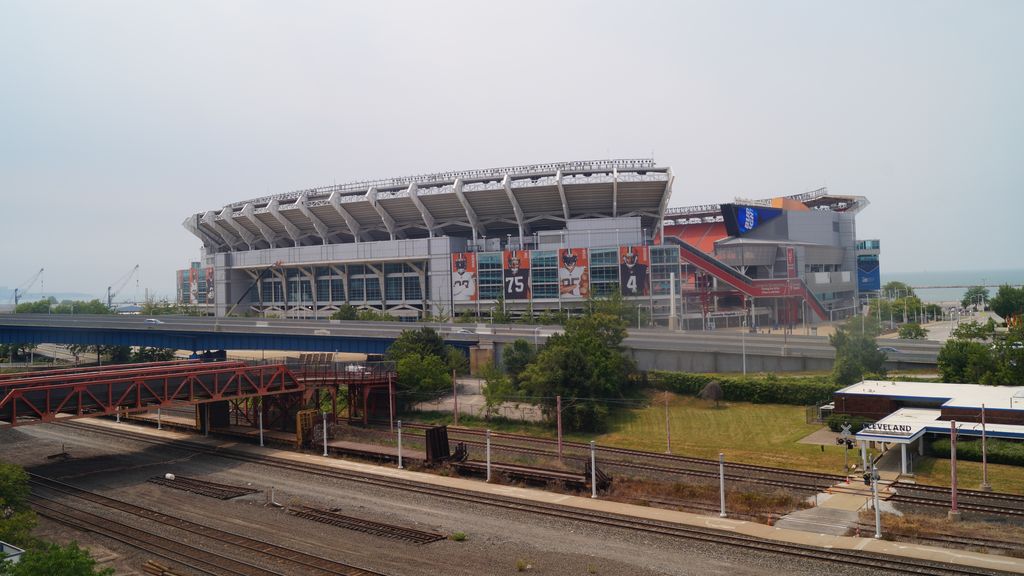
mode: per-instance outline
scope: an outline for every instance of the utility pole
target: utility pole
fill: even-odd
[[[671,437],[670,428],[669,405],[669,393],[666,389],[664,399],[665,417],[666,439],[666,454],[671,454]]]
[[[458,427],[459,420],[458,397],[458,391],[457,386],[456,373],[454,369],[452,372],[453,392],[454,404],[454,425]]]
[[[983,477],[981,486],[981,490],[989,492],[992,491],[992,486],[988,483],[987,470],[986,427],[985,408],[985,404],[981,404],[981,411],[982,437],[982,467]]]

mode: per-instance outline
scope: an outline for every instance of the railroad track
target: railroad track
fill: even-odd
[[[425,544],[446,539],[445,535],[437,533],[424,531],[401,526],[386,524],[370,520],[344,515],[332,510],[326,510],[305,506],[296,506],[289,508],[288,513],[294,516],[376,536],[400,540],[416,544]]]
[[[618,460],[601,460],[601,464],[605,469],[616,467],[648,472],[667,474],[675,474],[718,479],[720,474],[716,471],[706,471],[682,468],[642,464],[633,462]],[[814,492],[816,492],[831,485],[821,485],[734,474],[726,474],[725,478],[730,481],[741,482]],[[499,449],[505,451],[537,456],[556,457],[556,453],[541,449],[497,444],[492,442],[492,450]],[[563,455],[563,460],[571,460],[584,463],[589,461],[589,456],[575,456]],[[470,440],[462,442],[468,445],[484,448],[487,443],[478,441]]]
[[[939,576],[985,574],[976,568],[959,566],[930,561],[826,548],[769,540],[701,527],[674,524],[610,513],[580,509],[560,505],[525,501],[492,494],[470,493],[443,486],[422,484],[414,481],[345,470],[311,463],[297,462],[269,456],[259,456],[229,448],[220,448],[183,440],[166,441],[132,434],[132,439],[146,443],[174,446],[178,448],[315,476],[348,481],[440,498],[447,502],[456,501],[500,508],[535,515],[692,541],[699,541],[717,545],[726,545],[746,550],[841,564],[875,570],[888,570],[898,574],[917,574]],[[109,431],[67,423],[71,426],[103,434]],[[122,431],[110,434],[123,439],[127,435]],[[998,571],[988,571],[987,574],[1006,574]]]
[[[768,467],[737,463],[725,463],[725,469],[732,472],[725,475],[728,480],[817,492],[844,480],[843,476]],[[634,461],[618,459],[613,460],[601,459],[606,467],[611,465],[650,472],[686,475],[709,478],[718,478],[718,461],[699,458],[649,452],[637,450],[602,446],[598,449],[602,456],[606,454],[649,459],[661,462],[680,463],[705,468],[701,469],[639,463]],[[492,450],[498,449],[506,451],[553,458],[557,457],[557,451],[491,442]],[[557,445],[557,440],[515,434],[491,432],[493,438],[544,445],[550,447]],[[450,435],[461,434],[473,436],[483,436],[487,433],[478,429],[449,427]],[[563,442],[563,447],[589,452],[589,445],[576,442]],[[565,455],[563,450],[563,459],[583,461],[590,459],[585,455]],[[487,442],[475,440],[462,440],[469,446],[484,447]],[[410,424],[413,429],[423,430],[431,426],[419,424]],[[408,425],[403,422],[403,430]]]
[[[906,541],[917,541],[925,543],[933,543],[948,544],[958,547],[971,547],[1002,551],[1021,551],[1024,544],[1017,542],[976,537],[968,537],[945,533],[923,534],[924,535],[895,532],[890,529],[885,529],[884,536],[888,539]],[[872,533],[875,528],[873,524],[858,523],[858,526],[863,533]]]
[[[235,576],[281,576],[282,573],[272,571],[244,562],[236,560],[147,531],[130,524],[116,521],[106,517],[69,507],[64,502],[34,494],[29,498],[33,508],[39,515],[84,532],[92,532],[185,566],[190,569],[203,574]]]
[[[1024,518],[1024,509],[1004,506],[981,504],[966,502],[958,502],[958,509],[966,511]],[[940,498],[916,496],[897,493],[888,498],[889,502],[903,503],[948,508],[952,505],[949,498]]]
[[[962,501],[968,499],[979,500],[985,502],[997,501],[1003,504],[1007,507],[1019,508],[1024,510],[1024,496],[1015,494],[983,491],[958,489],[958,499]],[[943,495],[948,497],[950,493],[950,488],[927,485],[912,484],[903,482],[897,482],[894,486],[898,491],[915,492],[913,491],[922,492],[933,495]]]
[[[147,480],[152,483],[204,496],[226,500],[255,493],[259,491],[251,488],[223,484],[179,476],[169,479],[163,476],[155,476]]]
[[[293,549],[192,522],[151,509],[114,499],[61,482],[30,473],[30,486],[56,492],[109,509],[120,511],[156,524],[165,526],[232,547],[247,550],[246,554],[262,556],[269,560],[297,566],[306,574],[357,576],[384,576],[377,572],[357,567]],[[217,562],[227,565],[230,574],[274,575],[279,573],[203,550],[198,557],[205,563],[213,565]],[[54,513],[89,515],[100,521],[82,521],[90,527],[85,530],[104,533],[103,522],[114,522],[84,511],[67,508],[67,498],[62,498],[59,504],[63,509],[54,511],[52,505],[47,511],[47,515]],[[137,547],[158,554],[143,537]],[[158,550],[173,552],[165,542]],[[146,533],[170,542],[175,542],[151,533]],[[46,499],[34,492],[33,498]],[[134,531],[139,529],[125,524]],[[212,556],[224,560],[212,560]],[[179,562],[179,558],[168,558]],[[186,559],[194,556],[184,555]]]

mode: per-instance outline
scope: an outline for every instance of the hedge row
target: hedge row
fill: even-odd
[[[834,432],[841,432],[843,423],[851,425],[851,433],[856,434],[867,424],[874,423],[873,419],[862,417],[864,416],[855,416],[843,414],[831,414],[826,420],[826,425]]]
[[[832,382],[830,376],[798,377],[780,377],[770,374],[765,376],[725,377],[718,375],[660,371],[654,371],[649,374],[649,380],[654,387],[686,395],[698,395],[707,383],[717,381],[722,388],[724,400],[797,405],[809,405],[829,401],[833,393],[842,387]]]
[[[1024,442],[1009,441],[994,439],[990,439],[986,441],[987,458],[988,462],[1002,464],[1024,466]],[[981,462],[982,458],[981,445],[980,440],[965,441],[961,440],[957,444],[957,459]],[[950,458],[950,441],[947,437],[931,442],[930,451],[932,455],[943,458]]]

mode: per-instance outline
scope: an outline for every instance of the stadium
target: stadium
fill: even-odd
[[[832,196],[824,189],[793,196],[671,209],[673,170],[646,158],[541,164],[434,174],[326,186],[237,202],[190,216],[182,225],[202,241],[202,258],[177,274],[178,301],[219,316],[234,314],[297,318],[326,318],[345,304],[405,319],[469,316],[487,320],[498,311],[511,318],[557,311],[570,314],[583,310],[591,299],[617,294],[640,308],[645,322],[695,329],[745,325],[769,328],[832,320],[854,313],[861,292],[878,279],[859,279],[855,216],[869,203],[861,196]]]

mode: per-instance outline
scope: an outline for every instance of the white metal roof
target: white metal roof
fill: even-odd
[[[860,441],[890,442],[900,444],[909,444],[926,433],[949,434],[951,429],[951,421],[941,419],[941,409],[902,408],[879,421],[872,426],[863,429],[855,434],[855,438]],[[985,432],[988,437],[1011,438],[1024,438],[1024,426],[1015,425],[986,423]],[[978,422],[966,422],[956,421],[957,435],[982,436],[982,425]]]
[[[218,209],[195,213],[182,224],[203,241],[209,251],[241,251],[271,248],[452,235],[479,236],[529,235],[536,231],[563,229],[569,219],[640,216],[644,228],[652,228],[661,221],[671,194],[673,176],[670,168],[656,166],[652,159],[620,159],[543,164],[436,174],[351,183],[308,189],[232,203]]]
[[[836,394],[843,394],[884,396],[905,399],[922,399],[942,401],[941,406],[964,408],[981,408],[983,403],[987,409],[1007,409],[1024,410],[1024,386],[989,386],[972,384],[883,381],[867,380],[838,390]]]

